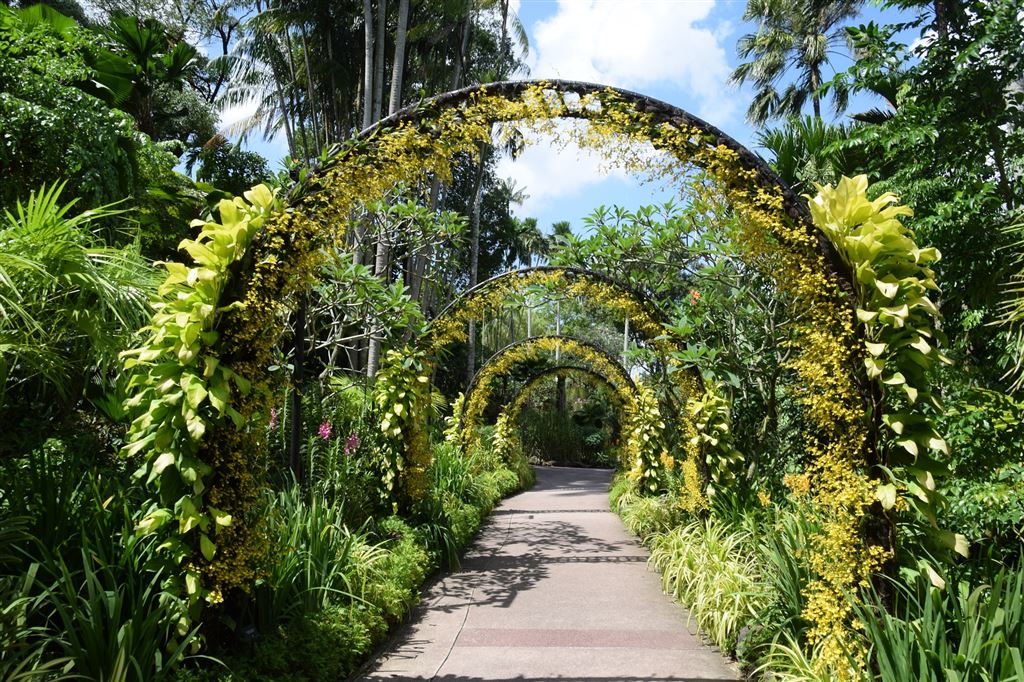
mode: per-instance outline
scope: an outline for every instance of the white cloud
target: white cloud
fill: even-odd
[[[242,121],[249,119],[257,112],[258,106],[256,101],[252,100],[244,103],[226,107],[220,111],[219,120],[221,130],[225,131]]]
[[[527,196],[522,205],[514,209],[517,215],[536,215],[550,209],[560,202],[573,200],[582,196],[602,192],[601,184],[611,180],[638,187],[640,180],[618,164],[603,157],[599,152],[578,147],[574,142],[564,142],[572,137],[569,129],[587,124],[577,121],[559,121],[557,139],[549,134],[524,129],[527,143],[520,155],[514,160],[505,155],[497,161],[496,172],[498,177],[511,179]],[[619,140],[619,144],[628,144],[628,153],[639,159],[649,160],[651,164],[657,164],[659,155],[650,145]],[[613,151],[612,158],[619,158]]]
[[[556,14],[532,26],[533,48],[530,62],[532,78],[559,78],[596,82],[639,91],[666,84],[677,87],[693,100],[696,113],[720,125],[732,116],[736,107],[735,94],[726,83],[730,70],[723,42],[732,28],[726,23],[715,27],[698,25],[707,19],[715,4],[714,0],[633,0],[629,2],[604,0],[559,0]]]
[[[496,172],[498,177],[512,179],[517,187],[523,189],[528,196],[515,212],[520,215],[534,215],[551,207],[554,202],[569,199],[612,176],[625,179],[627,175],[619,168],[605,168],[599,155],[591,151],[572,147],[565,149],[547,136],[537,136],[514,161],[505,155],[497,162]]]

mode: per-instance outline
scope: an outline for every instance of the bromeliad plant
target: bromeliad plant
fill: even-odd
[[[196,239],[183,241],[181,246],[193,258],[193,264],[163,263],[169,274],[159,289],[151,323],[142,329],[144,345],[123,354],[125,371],[130,374],[129,387],[135,391],[126,404],[134,415],[121,456],[141,461],[135,476],[154,489],[154,499],[137,524],[137,534],[161,533],[160,551],[174,569],[168,575],[174,592],[185,597],[190,608],[204,600],[215,604],[223,597],[217,586],[202,585],[203,562],[212,562],[218,553],[218,541],[236,521],[237,511],[212,504],[209,498],[210,485],[220,472],[198,457],[199,442],[212,425],[230,420],[238,430],[245,426],[245,416],[237,409],[236,398],[253,390],[249,380],[221,362],[214,349],[219,338],[218,320],[229,308],[221,305],[225,288],[229,284],[231,267],[244,258],[250,243],[271,213],[281,208],[275,193],[261,185],[245,193],[245,199],[223,200],[218,205],[220,221],[196,221],[201,230]],[[189,617],[183,612],[179,633],[188,632]],[[249,500],[232,500],[236,505]]]
[[[691,455],[703,461],[706,466],[707,476],[706,496],[710,499],[714,499],[715,495],[736,481],[738,469],[743,466],[744,457],[733,445],[731,433],[730,407],[729,402],[715,386],[709,386],[701,398],[688,401],[687,410],[695,431],[689,442]]]
[[[932,415],[943,410],[940,400],[930,389],[928,374],[936,364],[951,362],[938,347],[943,337],[935,325],[940,313],[929,292],[939,292],[931,265],[941,258],[936,248],[919,248],[912,232],[901,223],[900,218],[913,216],[911,208],[899,204],[896,196],[888,192],[871,201],[868,196],[868,180],[864,175],[841,179],[836,187],[823,186],[809,204],[816,224],[836,243],[844,260],[855,274],[859,305],[855,315],[863,330],[864,364],[867,376],[878,389],[873,409],[888,431],[881,434],[883,454],[879,474],[885,475],[875,491],[884,511],[912,509],[915,518],[923,522],[918,529],[946,548],[967,556],[967,545],[964,536],[937,528],[936,514],[944,503],[934,480],[948,471],[948,446],[937,430]]]

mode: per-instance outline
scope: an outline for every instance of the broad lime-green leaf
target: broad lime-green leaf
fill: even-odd
[[[212,561],[216,551],[216,545],[211,540],[206,533],[200,533],[200,548],[202,554],[207,561]]]
[[[876,491],[876,496],[885,510],[890,510],[895,504],[897,496],[897,490],[894,484],[880,484]]]

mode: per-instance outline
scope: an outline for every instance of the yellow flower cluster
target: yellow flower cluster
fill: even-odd
[[[586,368],[578,366],[565,366],[543,371],[527,380],[519,389],[506,411],[512,424],[516,424],[523,408],[535,390],[541,386],[545,380],[555,377],[574,377],[582,380],[597,388],[605,388],[615,407],[621,411],[631,409],[636,393],[633,384],[623,386],[617,385],[604,376]]]
[[[212,468],[204,495],[229,510],[236,520],[220,538],[213,562],[193,560],[188,573],[201,572],[214,599],[226,589],[251,583],[267,550],[256,511],[261,477],[251,459],[263,448],[261,429],[249,428],[249,420],[265,414],[270,385],[270,350],[279,339],[288,302],[309,283],[327,245],[341,245],[350,221],[363,205],[379,199],[399,183],[415,185],[431,177],[450,180],[452,159],[460,155],[477,156],[482,145],[490,144],[493,123],[516,123],[517,130],[546,134],[600,153],[625,169],[683,183],[699,168],[735,211],[740,227],[736,239],[748,263],[767,275],[801,313],[792,342],[800,351],[790,365],[804,383],[800,398],[814,435],[808,446],[814,459],[808,471],[820,532],[812,538],[808,561],[817,578],[807,590],[811,644],[824,643],[823,665],[840,670],[840,653],[856,647],[847,596],[872,568],[872,554],[864,549],[859,530],[873,491],[863,471],[867,437],[865,409],[857,386],[863,351],[855,336],[852,301],[823,245],[823,239],[770,178],[762,176],[752,163],[702,129],[634,106],[611,91],[571,96],[540,84],[510,98],[482,91],[462,105],[433,111],[344,146],[290,194],[288,208],[269,210],[251,244],[229,264],[230,280],[210,303],[217,312],[207,331],[208,355],[253,384],[254,390],[229,397],[239,424],[210,421],[202,434],[188,436],[203,443],[197,457]],[[614,288],[540,273],[506,286],[545,285],[594,301],[627,317],[664,356],[680,348],[644,303]],[[435,321],[425,347],[431,353],[464,336],[465,322],[500,306],[509,290],[503,283],[467,299],[453,314]],[[394,446],[414,453],[395,457],[423,468],[425,430],[403,420]],[[640,470],[660,467],[661,446],[646,448],[655,437],[648,433],[634,447]],[[478,395],[467,396],[463,430],[471,428],[488,396],[485,380]],[[697,378],[676,366],[671,375],[686,398],[700,394]],[[593,369],[624,386],[616,368],[595,360]],[[635,154],[635,141],[649,142],[661,153],[653,157]],[[588,126],[559,126],[558,117],[584,118]],[[697,486],[695,457],[681,464]],[[489,370],[491,377],[502,374],[515,357]],[[695,435],[692,423],[684,425],[687,441]]]
[[[508,374],[516,365],[529,360],[535,360],[558,351],[563,360],[581,364],[606,379],[620,395],[631,397],[633,384],[631,378],[617,361],[599,348],[571,337],[541,336],[526,339],[503,350],[490,358],[478,372],[464,402],[461,420],[464,447],[469,447],[475,442],[477,426],[490,400],[495,379]]]
[[[806,474],[794,474],[790,473],[783,476],[783,484],[789,489],[792,496],[797,499],[803,499],[809,497],[811,488],[810,479]]]

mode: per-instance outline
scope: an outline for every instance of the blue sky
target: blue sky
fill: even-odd
[[[709,121],[747,146],[754,148],[754,132],[743,116],[753,93],[749,87],[737,88],[726,82],[737,62],[736,41],[757,28],[741,19],[747,0],[511,0],[530,38],[530,78],[559,78],[596,82],[638,91],[680,107]],[[578,230],[594,206],[618,204],[631,208],[669,198],[669,188],[641,186],[636,179],[614,170],[608,175],[594,156],[555,149],[541,142],[530,146],[515,162],[508,159],[499,162],[499,175],[512,179],[529,197],[515,209],[516,215],[536,217],[542,230],[549,231],[552,221],[567,220]],[[274,166],[286,151],[283,140],[263,141],[251,140],[249,146],[265,155]],[[869,3],[857,24],[871,20],[888,24],[898,16]],[[878,103],[862,99],[852,102],[850,111],[862,111]],[[834,60],[835,67],[844,70],[850,61],[843,57]]]
[[[530,37],[530,78],[556,77],[597,82],[638,91],[680,107],[707,120],[747,146],[754,148],[754,131],[743,117],[752,96],[752,88],[730,86],[726,79],[738,63],[735,44],[742,35],[756,30],[756,26],[742,21],[746,0],[519,0],[517,12]],[[501,175],[510,177],[531,196],[515,211],[519,216],[534,216],[546,232],[554,220],[569,220],[576,231],[594,206],[618,204],[632,208],[671,197],[671,188],[641,186],[636,179],[617,172],[603,174],[598,159],[569,150],[560,152],[539,144],[531,147],[515,162],[506,159],[500,166]],[[896,14],[868,4],[859,23],[871,20],[885,24],[898,19]],[[864,99],[852,101],[850,112],[863,111],[878,103]],[[834,61],[836,69],[845,69],[851,62],[842,55]]]

